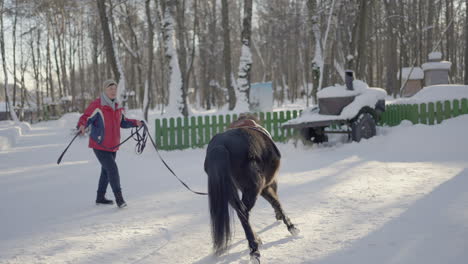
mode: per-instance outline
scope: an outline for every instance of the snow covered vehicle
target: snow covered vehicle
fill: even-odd
[[[282,125],[283,128],[293,128],[299,131],[299,135],[303,143],[311,142],[316,143],[328,142],[328,138],[327,134],[348,134],[348,138],[358,142],[362,139],[368,139],[376,134],[376,124],[380,119],[381,114],[385,111],[385,103],[386,91],[380,88],[369,88],[367,84],[359,80],[349,80],[346,85],[337,85],[325,88],[317,93],[318,102],[318,106],[304,110],[300,116],[287,122]],[[341,129],[333,129],[331,127]]]

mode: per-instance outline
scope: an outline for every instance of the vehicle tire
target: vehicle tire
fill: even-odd
[[[308,128],[301,128],[299,132],[301,141],[304,145],[308,145],[314,143],[319,143],[328,142],[328,136],[324,134],[324,128],[322,127],[316,128],[312,128],[306,127]]]
[[[328,142],[328,137],[324,132],[325,128],[324,127],[321,127],[313,129],[313,136],[312,134],[313,139],[312,142],[315,143],[321,143]]]
[[[376,122],[372,115],[368,113],[363,113],[358,116],[358,117],[351,125],[351,130],[352,128],[351,134],[352,140],[358,142],[362,139],[368,139],[376,135]]]
[[[299,131],[299,136],[301,141],[303,145],[308,145],[312,144],[311,137],[312,139],[313,129],[311,128],[305,127],[307,128],[301,128]]]

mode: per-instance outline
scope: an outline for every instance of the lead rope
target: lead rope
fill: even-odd
[[[180,179],[167,163],[160,154],[156,144],[152,137],[146,124],[147,123],[143,123],[143,126],[139,127],[135,132],[132,128],[132,134],[124,141],[117,146],[113,147],[114,148],[115,148],[121,145],[126,142],[126,141],[132,137],[136,141],[137,141],[136,145],[135,150],[138,155],[142,153],[143,153],[144,148],[145,148],[148,137],[149,137],[152,144],[157,154],[162,162],[165,166],[178,181],[188,190],[195,194],[200,195],[208,195],[208,193],[195,191],[190,188],[184,181]],[[144,128],[142,135],[138,132],[142,129],[140,128]]]
[[[162,162],[175,178],[187,189],[193,193],[199,195],[208,195],[208,193],[195,191],[190,188],[184,181],[179,178],[176,174],[170,167],[160,154],[156,144],[150,134],[147,125],[143,121],[143,125],[137,128],[132,128],[131,135],[119,144],[111,148],[107,148],[103,146],[100,146],[107,149],[112,150],[122,145],[132,138],[137,142],[135,147],[135,151],[138,155],[142,154],[146,146],[147,139],[149,135],[149,137],[156,152]],[[81,133],[78,131],[67,147],[59,157],[56,164],[60,164],[61,161],[64,155],[67,151],[73,142],[77,137]],[[142,128],[143,130],[142,134],[139,133]]]

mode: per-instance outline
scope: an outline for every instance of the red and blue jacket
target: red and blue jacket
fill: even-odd
[[[89,147],[95,149],[114,152],[118,150],[118,148],[112,149],[112,147],[117,146],[120,142],[120,128],[129,128],[137,126],[137,120],[124,118],[124,108],[118,108],[117,103],[115,106],[115,111],[111,106],[102,104],[100,98],[98,98],[89,105],[82,116],[80,118],[78,122],[78,127],[83,126],[90,126],[91,130],[89,142]]]

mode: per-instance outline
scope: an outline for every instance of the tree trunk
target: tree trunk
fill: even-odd
[[[50,48],[50,24],[48,28],[47,41],[47,48],[46,46],[47,54],[46,52],[47,60],[47,81],[48,79],[50,93],[51,103],[54,103],[55,101],[55,94],[53,81],[52,70],[52,62]]]
[[[5,12],[4,7],[4,1],[0,0],[0,50],[2,58],[2,64],[3,68],[4,78],[3,83],[4,81],[5,99],[8,110],[9,108],[11,119],[16,122],[19,122],[18,118],[13,108],[9,99],[8,82],[8,77],[6,59],[4,35],[4,27],[3,16]]]
[[[368,41],[367,36],[367,26],[369,17],[368,10],[368,4],[367,0],[360,0],[359,8],[358,27],[357,55],[356,62],[356,68],[357,78],[364,80],[366,79],[366,73],[367,51],[367,45]]]
[[[176,26],[173,18],[174,10],[176,4],[176,0],[165,0],[161,2],[161,8],[163,15],[162,29],[164,41],[165,54],[167,65],[168,80],[169,94],[168,111],[171,115],[177,112],[183,113],[184,109],[183,86],[181,72],[180,72],[178,55],[176,46],[175,33],[174,27]]]
[[[188,116],[188,109],[187,100],[188,86],[187,77],[188,73],[187,60],[187,46],[185,36],[186,29],[185,26],[185,1],[175,1],[177,28],[176,33],[178,45],[176,45],[178,48],[178,60],[180,71],[181,76],[182,96],[182,113],[184,117]]]
[[[435,11],[435,0],[428,0],[428,4],[427,23],[426,40],[426,46],[428,53],[432,52],[433,46],[433,34],[435,27],[434,22],[435,24],[435,20],[434,17],[436,12]]]
[[[40,117],[40,93],[39,88],[40,82],[39,78],[40,70],[39,59],[40,61],[40,51],[39,47],[40,43],[40,30],[37,30],[37,52],[35,52],[34,41],[35,43],[34,35],[35,34],[31,33],[30,47],[31,49],[31,55],[33,67],[33,73],[35,81],[36,91],[36,104],[38,116]]]
[[[252,0],[244,0],[244,14],[242,31],[241,38],[241,54],[239,66],[238,81],[239,90],[238,99],[238,104],[240,103],[241,110],[246,111],[248,110],[248,105],[249,101],[251,70],[252,65],[251,42],[252,16]]]
[[[106,51],[107,61],[110,65],[116,81],[120,81],[121,76],[119,70],[117,63],[116,56],[113,44],[111,33],[109,27],[109,23],[108,16],[106,11],[105,0],[96,0],[100,18],[103,35],[105,49]]]
[[[231,76],[232,72],[231,65],[231,57],[230,36],[229,13],[229,8],[227,0],[222,0],[222,16],[223,34],[224,46],[223,53],[224,63],[225,85],[228,89],[229,105],[229,110],[233,110],[235,108],[236,102],[235,90],[232,84]]]
[[[464,1],[466,2],[465,21],[465,47],[468,47],[468,0]],[[468,52],[466,48],[464,50],[465,54],[464,73],[465,73],[464,80],[464,84],[468,85]]]
[[[313,103],[317,105],[317,96],[318,88],[319,84],[320,72],[323,67],[322,53],[322,49],[321,34],[319,22],[319,17],[317,13],[317,4],[316,0],[308,0],[307,4],[309,17],[310,17],[310,24],[309,28],[310,32],[309,32],[311,40],[311,45],[315,45],[314,56],[311,62],[312,68],[312,95]]]
[[[61,73],[58,55],[57,53],[58,49],[56,41],[57,41],[57,38],[55,33],[53,36],[54,51],[55,69],[57,77],[58,88],[59,90],[59,103],[62,98],[65,95],[63,91]]]
[[[384,1],[386,13],[388,21],[387,26],[387,32],[386,55],[387,62],[386,73],[386,88],[392,93],[394,97],[399,93],[398,88],[396,77],[397,73],[397,39],[396,35],[394,31],[395,23],[396,18],[394,17],[396,13],[395,6],[395,1]]]
[[[13,25],[12,35],[13,39],[12,38],[13,44],[13,70],[13,96],[12,100],[14,109],[16,106],[16,100],[17,86],[16,67],[16,32],[17,26],[18,6],[18,0],[15,0],[15,11]]]
[[[102,81],[100,78],[101,74],[100,73],[99,60],[98,62],[99,56],[99,39],[98,27],[94,26],[92,42],[92,55],[93,61],[92,59],[93,65],[93,77],[94,82],[93,85],[94,87],[93,92],[94,98],[98,97],[101,91],[101,85]]]
[[[144,119],[148,121],[148,112],[151,104],[152,98],[152,90],[153,84],[152,79],[153,69],[154,45],[153,47],[154,35],[154,25],[152,21],[151,15],[150,0],[146,0],[145,3],[146,16],[148,25],[148,49],[147,47],[148,60],[147,81],[146,81],[143,104],[144,115]]]

